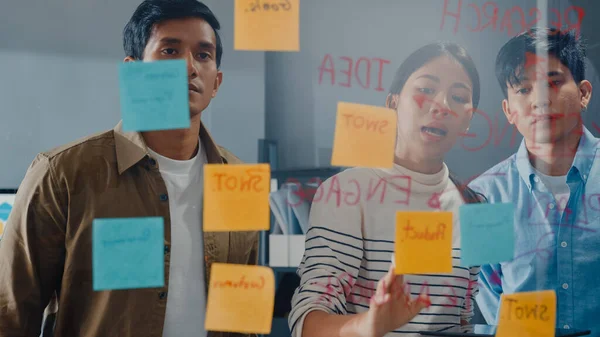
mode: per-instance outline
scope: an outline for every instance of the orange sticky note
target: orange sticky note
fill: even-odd
[[[499,316],[496,337],[512,337],[516,336],[529,337],[555,337],[556,315],[556,294],[554,290],[544,291],[526,292],[510,294],[502,294],[501,299]]]
[[[355,166],[381,168],[389,168],[393,167],[397,115],[395,111],[387,108],[343,102],[338,102],[335,132],[331,164],[335,166]]]
[[[3,234],[4,228],[4,223],[1,219],[0,222],[0,236],[4,235]]]
[[[236,165],[214,164],[205,164],[204,169],[204,194],[203,227],[204,231],[245,231],[268,230],[270,226],[269,199],[270,185],[270,166],[266,164],[246,164]]]
[[[433,212],[409,211],[407,212],[396,212],[396,219],[395,256],[395,270],[396,274],[452,273],[452,221],[453,217],[452,212]]]
[[[271,326],[273,316],[275,292],[273,271],[269,267],[215,263],[212,265],[205,324],[206,331],[215,331],[245,333],[270,334]]]
[[[300,0],[235,0],[234,19],[234,50],[262,51],[299,51],[299,10]]]

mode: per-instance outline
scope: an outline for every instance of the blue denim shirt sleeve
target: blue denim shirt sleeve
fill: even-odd
[[[502,293],[501,278],[502,273],[500,264],[495,264],[491,265],[482,265],[479,278],[479,293],[476,298],[477,304],[487,323],[491,325],[496,325],[497,321],[497,317],[500,301],[500,297]]]

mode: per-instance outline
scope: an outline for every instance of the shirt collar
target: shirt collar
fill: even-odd
[[[574,179],[580,179],[585,183],[587,180],[592,165],[597,154],[596,153],[598,146],[599,139],[592,135],[587,128],[583,127],[583,132],[571,167],[567,175],[567,182],[571,182]],[[535,180],[536,176],[535,171],[529,160],[528,151],[525,144],[525,139],[523,139],[516,154],[516,166],[520,176],[525,182],[530,190],[534,187],[536,182]]]
[[[115,140],[116,153],[119,175],[147,156],[149,156],[149,152],[144,140],[140,132],[127,132],[123,131],[122,120],[113,128]],[[212,137],[203,124],[201,123],[199,135],[208,163],[222,164],[227,162],[223,157]]]

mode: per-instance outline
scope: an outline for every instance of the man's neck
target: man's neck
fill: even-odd
[[[198,153],[199,145],[200,115],[192,116],[190,123],[190,128],[186,129],[161,130],[155,131],[147,131],[141,133],[147,146],[155,152],[165,157],[175,160],[188,160],[192,158]]]
[[[526,139],[527,150],[530,163],[535,169],[543,174],[551,176],[562,176],[567,174],[573,163],[579,144],[583,130],[583,126],[578,126],[580,131],[575,130],[571,132],[566,136],[555,142],[541,144],[535,143],[529,144]]]

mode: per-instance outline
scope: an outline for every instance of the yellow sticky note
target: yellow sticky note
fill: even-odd
[[[410,211],[408,212],[396,212],[396,219],[395,256],[395,270],[396,274],[452,273],[452,221],[453,217],[452,212],[432,212]]]
[[[263,51],[300,51],[299,34],[299,10],[300,0],[235,0],[234,19],[234,50],[240,50]]]
[[[214,263],[212,266],[208,296],[205,326],[207,331],[267,334],[271,333],[271,324],[273,316],[275,291],[274,286],[274,273],[269,267]]]
[[[502,294],[501,299],[499,317],[496,337],[512,337],[516,336],[529,337],[555,337],[556,315],[556,294],[554,290],[543,291],[527,292],[508,294]]]
[[[380,168],[389,168],[393,167],[395,141],[396,133],[396,111],[387,108],[343,102],[338,102],[335,132],[331,164],[335,166],[356,166]]]
[[[204,169],[204,194],[203,227],[204,231],[245,231],[266,230],[270,228],[269,198],[270,186],[270,166],[266,164],[244,164],[236,165],[214,164],[205,164]]]
[[[4,228],[4,224],[2,220],[0,220],[0,236],[4,235],[3,234]]]

